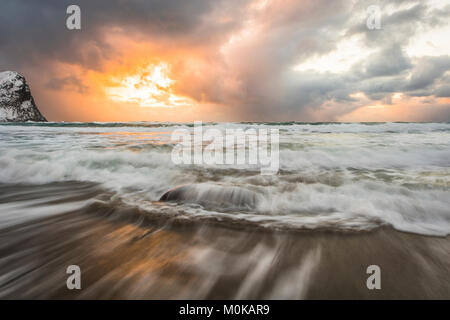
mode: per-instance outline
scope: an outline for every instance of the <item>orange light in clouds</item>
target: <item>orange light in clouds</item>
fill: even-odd
[[[107,95],[114,101],[135,103],[142,107],[173,107],[188,106],[194,104],[191,99],[175,94],[172,88],[175,81],[169,77],[170,71],[170,67],[168,63],[162,62],[158,64],[149,64],[142,68],[135,74],[119,77],[112,77],[111,81],[113,85],[105,88]]]

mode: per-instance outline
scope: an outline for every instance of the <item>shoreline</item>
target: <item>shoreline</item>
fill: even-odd
[[[368,232],[350,233],[316,231],[290,232],[231,229],[214,225],[166,226],[136,221],[126,221],[115,212],[99,212],[91,210],[70,213],[23,223],[3,229],[0,236],[0,297],[8,299],[24,298],[37,299],[450,299],[450,237],[431,237],[399,232],[387,227]],[[74,264],[80,265],[82,276],[82,290],[67,290],[65,267]],[[381,290],[367,290],[367,265],[378,264],[381,269]]]

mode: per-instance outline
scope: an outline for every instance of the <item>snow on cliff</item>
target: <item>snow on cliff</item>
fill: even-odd
[[[0,72],[0,122],[9,121],[15,122],[28,121],[46,121],[46,120],[39,111],[35,104],[28,85],[27,85],[24,77],[18,73],[13,71],[6,71],[4,72]]]

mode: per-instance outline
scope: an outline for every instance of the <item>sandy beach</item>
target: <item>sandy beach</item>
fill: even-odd
[[[387,227],[368,232],[355,232],[349,233],[325,231],[271,231],[239,226],[225,228],[214,222],[198,225],[175,220],[150,219],[138,210],[118,205],[111,207],[97,203],[82,210],[1,229],[0,236],[0,297],[7,299],[15,298],[48,299],[431,299],[450,299],[450,239],[446,237],[431,237],[399,232]],[[66,267],[73,264],[80,265],[82,277],[82,289],[71,291],[66,288]],[[366,267],[373,264],[381,267],[381,290],[368,290],[366,286]],[[8,189],[14,198],[40,196],[35,188],[17,187]],[[74,185],[48,187],[69,190],[74,189]],[[91,195],[97,192],[91,185],[77,186],[81,188],[90,188]],[[6,199],[6,189],[2,188],[2,202]]]

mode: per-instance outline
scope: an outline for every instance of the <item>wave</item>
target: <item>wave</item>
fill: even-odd
[[[7,185],[33,185],[38,187],[73,181],[94,183],[110,193],[111,204],[118,202],[143,210],[149,214],[187,220],[210,220],[232,225],[239,223],[274,229],[296,229],[370,230],[387,224],[401,231],[440,236],[450,234],[450,153],[449,124],[385,123],[376,125],[356,124],[305,124],[283,125],[292,128],[280,134],[280,173],[275,176],[261,176],[258,170],[250,166],[177,166],[171,161],[170,126],[164,129],[149,127],[65,126],[65,124],[37,126],[33,124],[0,126],[0,183]],[[25,211],[25,207],[33,208],[36,217],[45,212],[47,206],[23,200],[22,204],[16,203],[16,209],[4,205],[2,210],[13,212]],[[184,185],[191,185],[192,193],[173,198],[172,204],[159,201],[168,190]],[[234,127],[262,126],[266,124],[232,124],[211,124],[217,127]],[[379,128],[380,132],[358,132],[349,132],[362,128]],[[317,128],[331,132],[305,132],[304,128]],[[87,205],[84,201],[73,203],[73,207]],[[55,213],[63,207],[54,207],[47,212]],[[94,194],[89,201],[100,201]],[[396,128],[396,134],[385,132]],[[345,128],[336,134],[337,127]]]

